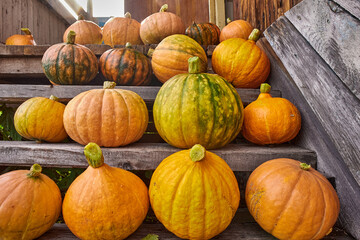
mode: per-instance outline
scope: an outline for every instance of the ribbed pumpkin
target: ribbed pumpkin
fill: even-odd
[[[35,42],[32,34],[28,28],[21,28],[21,30],[25,35],[16,34],[11,36],[7,38],[5,44],[8,45],[36,45],[36,42]]]
[[[339,200],[333,187],[325,177],[308,165],[292,159],[286,159],[285,158],[271,160],[264,163],[254,170],[247,182],[245,199],[249,210],[252,215],[257,222],[263,229],[279,239],[291,239],[295,240],[302,239],[320,239],[330,233],[339,213]]]
[[[215,154],[207,151],[200,145],[195,145],[189,150],[184,150],[173,154],[163,160],[153,173],[150,184],[149,191],[151,205],[158,220],[170,231],[179,237],[185,239],[210,239],[225,230],[230,223],[236,212],[240,201],[240,195],[237,181],[232,171],[225,161]]]
[[[220,28],[219,30],[218,26],[212,23],[202,23],[198,24],[194,22],[193,23],[193,24],[186,29],[185,34],[190,37],[194,39],[196,41],[201,45],[207,46],[208,45],[217,45],[219,42]]]
[[[45,175],[41,174],[42,169],[40,165],[34,164],[30,170],[17,170],[6,173],[0,176],[0,239],[18,239],[29,240],[37,238],[49,230],[58,219],[61,209],[61,194],[57,184]]]
[[[101,55],[99,64],[101,72],[107,80],[116,82],[119,85],[132,85],[136,86],[141,85],[148,85],[151,80],[151,64],[149,59],[145,55],[138,51],[132,48],[131,44],[127,43],[125,48],[118,48],[110,49],[105,52]]]
[[[124,239],[131,234],[138,228],[145,218],[148,212],[149,204],[148,189],[141,179],[134,174],[125,170],[115,167],[111,167],[104,163],[104,159],[100,147],[94,143],[90,143],[85,147],[84,152],[90,166],[79,176],[74,181],[70,186],[65,196],[63,204],[63,216],[66,224],[75,236],[81,239],[87,240],[98,239]]]
[[[220,43],[215,49],[212,56],[212,65],[214,72],[222,76],[237,88],[258,88],[261,83],[265,82],[270,72],[270,62],[265,52],[256,45],[255,42],[259,37],[260,33],[258,29],[254,29],[248,40],[237,38],[231,38]]]
[[[84,21],[84,16],[80,15],[77,21],[69,26],[64,33],[63,37],[63,41],[67,43],[67,37],[70,30],[75,31],[76,35],[75,43],[84,45],[85,44],[102,44],[102,29],[95,23],[91,21],[85,20]]]
[[[166,3],[161,8],[159,12],[151,15],[144,19],[141,23],[140,32],[140,36],[144,44],[157,44],[161,42],[165,37],[175,34],[184,34],[186,28],[182,21],[180,17],[171,12],[167,12],[168,6]]]
[[[153,71],[156,77],[163,83],[175,75],[188,72],[188,59],[191,57],[198,56],[200,59],[200,72],[206,72],[208,63],[206,54],[204,50],[196,41],[189,37],[185,35],[175,34],[164,39],[157,46],[152,54],[152,58],[151,62]]]
[[[127,12],[124,17],[115,17],[108,20],[105,24],[103,28],[103,37],[104,43],[112,47],[116,45],[124,45],[128,42],[134,45],[142,45],[143,43],[140,37],[140,23],[137,21],[131,18],[131,14]]]
[[[253,29],[253,28],[250,23],[244,20],[239,20],[231,21],[228,17],[227,22],[228,24],[221,30],[220,37],[220,42],[232,38],[237,38],[248,39],[248,38],[251,33]]]
[[[203,73],[199,73],[199,57],[194,57],[189,60],[189,74],[180,74],[172,78],[163,85],[159,91],[156,97],[153,108],[154,122],[159,135],[167,142],[175,147],[184,148],[188,148],[196,144],[200,144],[209,149],[220,148],[233,140],[239,133],[241,129],[243,121],[243,106],[240,97],[234,88],[224,79],[218,75]]]
[[[65,139],[67,135],[64,128],[63,121],[63,116],[65,105],[57,101],[57,97],[51,96],[50,99],[42,97],[36,97],[29,99],[20,105],[17,109],[14,116],[14,125],[17,132],[22,136],[27,139],[40,141],[55,142],[60,142]]]
[[[273,98],[269,93],[271,88],[269,84],[265,83],[260,86],[260,93],[257,99],[246,107],[244,111],[244,123],[242,133],[246,139],[254,143],[262,145],[269,144],[278,144],[290,141],[297,135],[301,127],[301,116],[298,110],[291,102],[284,98]]]
[[[75,141],[83,145],[94,142],[101,146],[110,147],[115,147],[127,145],[140,139],[146,130],[148,122],[148,112],[144,101],[139,95],[132,91],[119,89],[114,89],[116,83],[112,82],[104,82],[104,89],[95,89],[80,93],[69,102],[66,107],[64,113],[64,126],[69,136]]]
[[[56,85],[61,85],[72,84],[76,85],[81,84],[86,84],[90,82],[95,77],[98,72],[98,62],[97,58],[93,52],[86,47],[82,45],[74,44],[76,35],[74,31],[69,31],[67,43],[56,44],[48,48],[44,54],[42,60],[42,67],[44,72],[46,76],[50,81],[52,83]]]

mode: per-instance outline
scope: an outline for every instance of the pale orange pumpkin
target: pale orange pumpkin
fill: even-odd
[[[91,21],[85,20],[83,16],[81,15],[80,15],[77,21],[69,26],[65,31],[63,37],[63,42],[67,42],[67,38],[68,34],[71,30],[75,32],[76,34],[75,43],[84,45],[85,44],[102,44],[102,29],[95,23]]]
[[[28,28],[21,28],[21,31],[26,35],[22,35],[16,34],[11,36],[7,38],[5,44],[8,45],[36,45],[36,43],[34,39],[32,34]]]
[[[251,33],[253,29],[253,28],[250,23],[244,20],[239,20],[231,21],[228,17],[227,22],[228,24],[221,30],[220,35],[220,42],[221,42],[230,38],[237,38],[248,39],[248,38]]]

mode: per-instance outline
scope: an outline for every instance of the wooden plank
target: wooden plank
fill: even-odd
[[[225,16],[225,1],[223,0],[217,0],[215,1],[216,15],[216,25],[221,29],[226,25]]]
[[[330,5],[328,0],[304,0],[285,14],[288,19],[332,69],[350,90],[360,99],[360,86],[359,82],[360,70],[360,48],[351,46],[357,46],[360,42],[360,21],[343,10],[336,11],[334,12]],[[360,1],[357,6],[360,7]]]
[[[74,23],[77,19],[57,0],[39,0],[53,10],[56,14],[58,16],[68,24],[70,25],[70,24]]]
[[[338,4],[343,8],[350,13],[355,17],[360,20],[360,5],[358,0],[332,0],[332,1],[337,3]],[[336,7],[335,8],[336,10]]]
[[[41,61],[38,60],[40,59],[34,58],[25,58],[21,59],[11,58],[0,58],[0,77],[9,77],[13,76],[24,77],[29,77],[30,74],[32,78],[33,77],[41,77],[45,76],[42,69]]]

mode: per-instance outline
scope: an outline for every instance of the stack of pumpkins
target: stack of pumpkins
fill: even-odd
[[[130,18],[129,14],[124,18],[111,18],[102,29],[88,31],[95,33],[93,38],[81,36],[85,23],[96,29],[96,25],[79,20],[64,33],[66,43],[54,45],[47,50],[42,61],[45,74],[53,84],[86,84],[96,75],[98,66],[96,56],[80,43],[85,39],[92,39],[93,43],[101,43],[102,39],[110,46],[128,43],[124,49],[109,49],[100,57],[100,69],[106,78],[113,82],[104,82],[104,89],[97,89],[84,92],[73,98],[66,106],[58,102],[54,95],[49,99],[37,97],[24,102],[17,110],[14,119],[16,129],[23,137],[39,141],[60,142],[69,135],[73,140],[85,146],[84,151],[89,167],[71,185],[65,196],[62,208],[65,222],[73,233],[81,239],[124,239],[138,228],[146,216],[150,203],[158,219],[169,230],[181,238],[190,239],[210,239],[225,230],[234,216],[239,205],[240,195],[236,178],[227,163],[218,156],[206,150],[220,148],[234,140],[241,130],[245,138],[256,144],[278,144],[292,140],[300,130],[301,115],[294,105],[284,98],[271,98],[269,85],[264,83],[270,71],[270,64],[266,55],[255,43],[259,36],[259,31],[251,27],[247,22],[240,20],[229,23],[221,32],[216,25],[195,23],[186,30],[179,17],[172,13],[166,13],[167,6],[163,6],[161,10],[145,19],[141,24]],[[275,159],[262,164],[251,175],[247,183],[245,199],[250,212],[258,223],[268,232],[281,239],[318,239],[328,234],[336,220],[339,212],[339,201],[335,191],[327,179],[308,165],[291,159]],[[29,172],[19,171],[0,176],[0,186],[6,185],[6,197],[0,197],[0,238],[12,238],[33,239],[48,230],[58,217],[61,206],[61,198],[57,186],[41,173],[41,167],[35,164]],[[156,129],[162,138],[172,146],[188,149],[176,153],[163,160],[152,175],[149,190],[135,174],[105,164],[100,146],[109,147],[125,146],[140,139],[148,125],[148,111],[142,98],[134,92],[115,88],[116,84],[148,85],[151,69],[163,84],[154,102],[153,112]],[[257,100],[247,106],[244,111],[241,99],[234,87],[259,88],[261,92]],[[152,54],[151,66],[147,57],[131,48],[131,44],[140,44],[159,43]],[[207,57],[201,45],[217,44],[212,57],[212,68],[218,75],[207,73]],[[20,216],[17,201],[21,191],[30,192],[28,198],[23,198],[26,209],[25,219]],[[51,207],[43,199],[53,199]],[[124,29],[115,30],[115,26],[129,26]],[[5,224],[18,221],[22,224]],[[138,34],[129,34],[130,29]]]

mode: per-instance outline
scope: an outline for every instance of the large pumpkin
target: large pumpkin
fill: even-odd
[[[101,146],[110,147],[115,147],[127,145],[140,139],[146,130],[148,122],[148,111],[144,101],[139,95],[132,91],[119,89],[114,89],[116,83],[112,82],[104,82],[104,89],[95,89],[80,93],[69,102],[66,107],[64,113],[64,126],[69,136],[75,141],[83,145],[94,142]]]
[[[265,82],[270,72],[270,62],[265,52],[256,45],[255,42],[259,37],[260,32],[255,28],[248,40],[237,38],[231,38],[220,43],[215,49],[212,56],[212,65],[214,72],[222,76],[237,88],[258,88],[261,83]]]
[[[35,163],[30,170],[17,170],[6,173],[0,176],[0,239],[18,239],[29,240],[37,238],[49,230],[58,219],[61,209],[61,194],[59,189],[55,182],[45,175],[41,174],[41,166]]]
[[[64,33],[63,37],[63,41],[67,43],[67,37],[70,30],[75,31],[76,35],[75,43],[84,45],[85,44],[102,44],[102,29],[95,23],[91,21],[84,20],[84,16],[80,15],[77,21],[68,27]]]
[[[244,20],[238,20],[232,21],[229,19],[227,20],[228,24],[221,30],[220,37],[220,42],[221,42],[230,38],[237,38],[248,39],[248,38],[251,33],[253,29],[253,28],[250,23]]]
[[[271,88],[269,84],[263,83],[260,88],[260,93],[257,99],[246,107],[244,111],[244,121],[242,133],[246,139],[254,143],[262,145],[269,144],[278,144],[290,141],[297,135],[301,127],[301,115],[297,108],[289,101],[283,98],[273,98],[269,93]]]
[[[82,45],[74,44],[76,35],[74,31],[69,31],[67,43],[62,43],[56,44],[48,48],[44,54],[42,60],[42,67],[45,74],[52,84],[57,84],[61,85],[72,84],[86,84],[90,82],[95,77],[98,72],[98,62],[97,58],[93,52],[86,47]]]
[[[176,34],[171,36],[167,37],[160,42],[152,54],[152,58],[151,62],[153,71],[157,78],[163,83],[175,75],[188,72],[188,60],[190,57],[197,56],[200,58],[200,72],[206,72],[208,63],[206,54],[203,48],[194,40],[188,36],[179,34]]]
[[[150,184],[149,191],[151,205],[158,220],[170,231],[179,237],[185,239],[209,239],[224,231],[230,223],[236,212],[240,201],[240,195],[237,181],[232,171],[225,161],[215,154],[207,151],[200,145],[195,145],[189,150],[184,150],[171,155],[162,161],[153,173]]]
[[[339,200],[334,189],[327,179],[308,165],[292,159],[276,159],[265,162],[253,171],[248,180],[245,195],[246,203],[251,214],[257,222],[263,229],[279,239],[320,239],[330,233],[339,213]]]
[[[52,95],[50,99],[42,97],[36,97],[29,99],[20,105],[17,109],[14,116],[14,125],[17,132],[22,136],[27,139],[40,141],[55,142],[60,142],[65,139],[67,135],[64,128],[63,121],[63,116],[65,105],[57,101],[58,99]]]
[[[22,35],[16,34],[11,36],[7,38],[5,44],[8,45],[36,45],[36,42],[35,42],[32,34],[28,28],[21,28],[21,31],[26,35]]]
[[[157,44],[161,42],[165,37],[175,34],[185,34],[185,26],[182,21],[180,17],[171,12],[167,12],[168,6],[166,3],[161,8],[159,12],[151,15],[144,19],[141,23],[140,32],[140,36],[144,44]]]
[[[145,55],[138,51],[132,48],[130,43],[127,43],[125,48],[118,48],[110,49],[105,52],[101,55],[99,64],[101,72],[107,80],[113,81],[120,85],[148,85],[151,80],[151,64],[149,59]]]
[[[190,37],[194,39],[196,41],[201,45],[207,46],[210,45],[217,45],[219,42],[220,28],[219,30],[218,26],[212,23],[202,23],[198,24],[194,22],[193,23],[193,24],[186,29],[185,34]]]
[[[159,91],[156,97],[153,108],[154,121],[157,131],[164,140],[175,147],[184,148],[188,148],[196,144],[200,144],[209,149],[220,148],[233,140],[239,133],[241,129],[243,121],[243,106],[240,97],[234,88],[224,79],[217,75],[204,73],[200,73],[199,57],[189,58],[189,73],[185,74],[180,74],[172,78],[163,85]]]
[[[149,206],[149,200],[147,188],[140,178],[134,174],[125,170],[115,167],[111,167],[104,163],[104,159],[100,147],[94,143],[90,143],[85,147],[84,152],[90,166],[79,176],[74,181],[70,186],[65,196],[63,204],[63,216],[66,224],[75,236],[81,239],[87,240],[98,239],[110,240],[117,239],[124,239],[136,230],[144,220],[147,214]]]
[[[124,17],[115,17],[108,20],[105,24],[103,28],[103,37],[104,43],[112,47],[116,45],[124,45],[128,42],[134,45],[142,45],[143,43],[140,37],[140,23],[137,21],[131,18],[131,14],[127,12]]]

